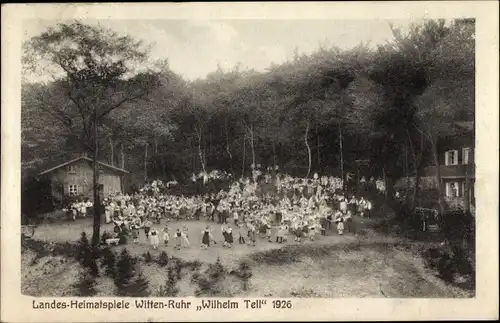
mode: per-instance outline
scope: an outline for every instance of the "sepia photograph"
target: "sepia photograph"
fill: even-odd
[[[10,213],[20,244],[20,282],[18,291],[34,311],[77,306],[82,309],[127,308],[129,301],[135,310],[233,310],[266,308],[284,311],[296,308],[295,299],[451,299],[474,300],[478,295],[478,282],[487,278],[476,275],[477,218],[487,215],[479,203],[486,178],[495,175],[479,165],[485,153],[476,153],[479,129],[486,125],[478,121],[477,70],[478,19],[473,15],[351,18],[231,18],[226,16],[182,17],[110,19],[76,15],[23,18],[20,25],[20,112],[19,195],[19,216]],[[79,304],[62,301],[67,296]]]
[[[475,19],[415,21],[228,21],[222,20],[103,21],[25,22],[22,95],[22,292],[34,296],[203,296],[356,297],[474,297],[475,266],[474,229],[475,208],[474,179]]]

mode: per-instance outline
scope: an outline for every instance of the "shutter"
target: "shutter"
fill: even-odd
[[[449,197],[450,195],[450,184],[451,183],[447,182],[445,184],[445,193],[446,197]]]
[[[445,165],[449,165],[449,152],[445,152]]]
[[[457,165],[458,163],[458,150],[455,150],[454,153],[454,165]]]

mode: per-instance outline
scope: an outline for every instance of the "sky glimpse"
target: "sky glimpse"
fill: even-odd
[[[296,48],[300,54],[310,53],[322,46],[326,47],[335,46],[346,50],[362,43],[372,46],[384,43],[392,39],[390,23],[406,29],[412,22],[407,20],[318,20],[295,19],[281,20],[252,19],[223,20],[86,20],[81,22],[89,24],[98,24],[122,34],[126,34],[153,46],[151,52],[151,60],[168,59],[171,69],[188,80],[203,78],[209,73],[214,71],[219,64],[225,71],[240,63],[242,68],[254,69],[262,72],[273,63],[278,64],[292,58]],[[26,40],[43,32],[50,26],[54,26],[61,21],[30,20],[24,22],[24,36]]]

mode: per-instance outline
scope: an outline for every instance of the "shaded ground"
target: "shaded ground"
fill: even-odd
[[[256,246],[242,245],[235,243],[232,249],[222,247],[223,236],[220,229],[220,225],[205,221],[173,221],[169,223],[171,235],[179,228],[188,227],[191,247],[179,250],[174,249],[175,242],[172,237],[168,247],[161,245],[158,250],[153,250],[142,231],[141,230],[139,244],[133,244],[131,240],[125,247],[134,255],[139,256],[148,251],[154,256],[158,255],[161,251],[166,251],[169,256],[173,256],[188,260],[199,260],[203,262],[214,262],[219,255],[223,263],[230,265],[236,262],[242,257],[255,252],[264,251],[282,247],[283,245],[273,242],[269,242],[264,238],[258,239]],[[44,224],[37,227],[33,239],[49,242],[51,241],[60,243],[69,242],[74,242],[79,239],[81,232],[86,232],[90,239],[92,232],[92,221],[89,217],[84,219],[80,219],[75,222],[71,221],[55,224]],[[334,244],[355,241],[354,235],[348,233],[344,235],[340,236],[332,229],[326,236],[316,235],[316,241],[303,240],[300,244]],[[213,230],[213,235],[218,244],[211,247],[207,250],[201,249],[201,233],[207,224],[211,226]],[[111,232],[113,228],[111,224],[103,224],[100,232],[108,231]],[[358,228],[361,232],[366,220],[357,218]],[[293,238],[290,234],[286,245],[292,245],[298,243],[293,241]],[[159,231],[163,228],[165,221],[161,224],[152,226]],[[236,241],[237,238],[237,231],[233,225],[233,234]],[[273,239],[276,232],[275,228],[272,229]],[[115,250],[120,250],[123,246],[117,246]]]
[[[200,247],[200,234],[206,223],[194,221],[173,223],[169,224],[173,233],[179,226],[188,225],[192,247],[178,251],[171,245],[155,251],[147,244],[143,233],[139,245],[129,243],[126,247],[133,255],[140,256],[148,250],[155,259],[161,251],[166,251],[169,256],[180,258],[186,261],[199,260],[203,263],[201,270],[220,257],[222,264],[230,271],[235,268],[240,260],[245,259],[249,261],[253,273],[248,290],[243,291],[241,281],[233,276],[227,275],[222,284],[223,287],[218,296],[244,296],[309,297],[467,297],[472,295],[463,290],[448,284],[436,277],[434,272],[427,268],[421,258],[411,250],[417,244],[409,244],[399,239],[377,234],[365,226],[372,221],[356,218],[361,233],[357,236],[350,234],[340,236],[331,231],[326,237],[318,236],[318,240],[296,243],[290,236],[287,244],[270,243],[263,239],[259,239],[255,247],[244,245],[235,245],[232,249],[222,248],[220,244],[203,251]],[[32,263],[36,256],[36,252],[30,250],[23,252],[22,275],[22,290],[24,294],[43,296],[67,296],[75,294],[71,287],[78,277],[79,267],[73,260],[62,257],[46,256]],[[60,242],[75,242],[83,230],[91,235],[91,219],[82,219],[74,223],[50,224],[38,226],[33,239]],[[154,296],[160,285],[165,283],[167,269],[155,263],[142,263],[141,268],[149,283],[150,291]],[[197,287],[190,282],[194,271],[189,269],[183,269],[181,278],[177,285],[180,290],[179,296],[193,296]],[[114,285],[110,278],[98,277],[98,296],[111,296],[114,292]],[[215,239],[222,242],[222,236],[219,225],[213,225]],[[104,230],[111,231],[111,226],[105,225]]]

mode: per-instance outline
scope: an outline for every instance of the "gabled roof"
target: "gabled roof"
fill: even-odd
[[[88,157],[82,156],[61,164],[51,168],[39,173],[38,176],[43,175],[51,172],[62,167],[72,164],[81,160],[85,160],[91,162],[94,160]],[[118,172],[125,173],[129,173],[128,171],[102,162],[98,162],[99,164],[100,165]]]

